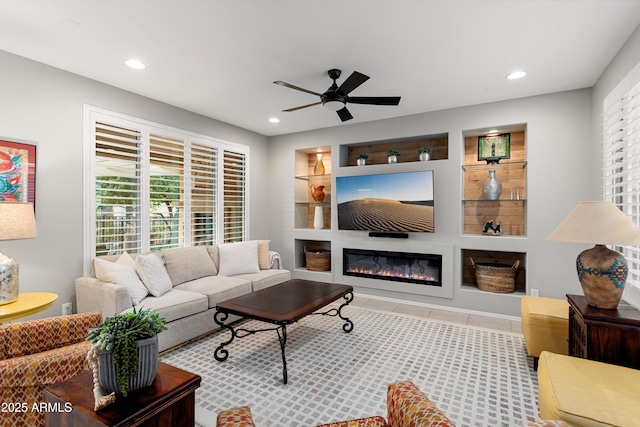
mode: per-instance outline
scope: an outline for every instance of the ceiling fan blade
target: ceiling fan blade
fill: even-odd
[[[349,97],[347,100],[348,103],[360,104],[383,105],[390,105],[394,106],[399,104],[401,97]]]
[[[278,85],[290,88],[296,90],[308,93],[313,95],[320,96],[321,96],[321,94],[302,88],[292,85],[282,81],[276,81],[272,83],[274,83]]]
[[[281,111],[285,112],[291,112],[295,111],[309,107],[322,104],[321,100],[320,102],[316,102],[314,103],[301,106],[288,109],[284,110]]]
[[[337,111],[337,113],[341,120],[343,122],[347,121],[353,118],[353,117],[346,107],[342,108],[342,109]]]
[[[354,71],[340,86],[337,90],[344,94],[348,94],[369,79],[369,77],[361,73]]]

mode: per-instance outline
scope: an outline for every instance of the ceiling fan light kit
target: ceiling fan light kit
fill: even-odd
[[[347,103],[357,104],[384,105],[396,106],[399,104],[401,97],[350,97],[347,95],[369,79],[370,77],[356,71],[354,71],[339,87],[335,81],[341,76],[341,70],[337,69],[332,69],[327,72],[333,83],[327,91],[321,94],[281,81],[276,81],[273,83],[286,87],[314,95],[320,97],[320,101],[310,104],[283,110],[285,112],[290,112],[313,106],[322,104],[327,110],[335,111],[343,122],[352,119],[353,117],[346,107]]]

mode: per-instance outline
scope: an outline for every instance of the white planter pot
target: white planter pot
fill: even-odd
[[[390,155],[392,156],[388,156],[388,164],[397,163],[398,160],[396,155]]]

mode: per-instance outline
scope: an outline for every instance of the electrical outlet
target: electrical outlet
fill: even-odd
[[[62,304],[62,315],[71,315],[72,313],[72,303],[70,302],[68,303],[66,303]]]
[[[531,289],[531,293],[530,291],[531,296],[533,296],[538,297],[539,295],[539,289]]]

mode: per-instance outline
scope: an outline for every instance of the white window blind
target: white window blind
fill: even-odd
[[[223,201],[224,205],[224,242],[234,242],[246,240],[246,225],[247,221],[246,204],[246,156],[240,153],[224,150],[224,197]]]
[[[606,97],[603,103],[603,191],[605,200],[610,200],[640,227],[640,64],[638,64],[628,76]],[[640,309],[640,250],[638,246],[619,246],[615,249],[621,252],[627,260],[629,268],[629,273],[624,293],[624,299]]]
[[[196,245],[211,245],[226,242],[246,240],[248,233],[248,185],[247,166],[249,149],[243,146],[218,140],[108,112],[100,111],[89,106],[86,127],[87,143],[85,157],[88,166],[86,180],[88,188],[94,188],[93,192],[87,193],[87,226],[85,252],[88,261],[99,255],[118,254],[125,250],[133,254]]]

